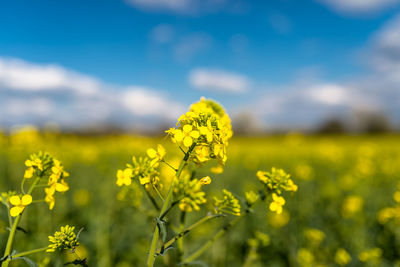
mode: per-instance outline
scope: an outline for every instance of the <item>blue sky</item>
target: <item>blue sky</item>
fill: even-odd
[[[400,24],[399,20],[400,0],[302,0],[247,1],[237,0],[135,0],[93,1],[18,1],[2,1],[0,11],[0,110],[0,125],[57,123],[66,127],[111,122],[118,124],[138,124],[151,118],[162,121],[171,120],[192,102],[203,96],[214,98],[223,104],[233,116],[248,112],[264,125],[271,126],[311,125],[329,116],[349,116],[357,111],[367,109],[381,111],[391,114],[398,111],[400,80],[395,77],[400,71]]]

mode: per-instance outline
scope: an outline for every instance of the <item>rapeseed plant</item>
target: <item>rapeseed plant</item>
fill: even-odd
[[[35,249],[19,253],[13,250],[13,244],[16,232],[20,228],[19,223],[25,210],[31,205],[42,202],[46,202],[51,210],[55,207],[55,193],[59,192],[63,193],[69,190],[69,186],[65,180],[69,175],[65,170],[61,162],[53,157],[49,154],[44,152],[39,152],[31,155],[25,162],[26,169],[20,187],[21,192],[11,191],[1,193],[0,199],[2,204],[6,207],[9,219],[9,235],[4,254],[0,261],[2,267],[7,267],[12,260],[22,260],[31,265],[32,261],[25,256],[45,251],[49,252],[53,252],[58,248],[67,248],[74,249],[78,244],[78,237],[73,233],[74,227],[66,226],[61,228],[61,232],[56,232],[54,236],[49,237],[51,244],[47,247]],[[44,193],[42,190],[42,198],[38,197],[38,189],[44,188]],[[25,190],[25,183],[30,182],[29,189]]]
[[[252,207],[260,201],[272,200],[268,207],[271,211],[281,214],[285,203],[284,192],[297,192],[297,186],[286,172],[280,169],[272,168],[271,172],[258,171],[257,176],[263,186],[256,192],[251,190],[244,192],[245,197],[239,197],[226,189],[222,189],[222,196],[213,196],[213,201],[209,201],[204,187],[211,184],[213,179],[208,175],[201,178],[196,178],[197,170],[213,160],[217,162],[216,166],[211,167],[210,172],[216,174],[223,172],[227,157],[227,149],[230,139],[233,135],[230,118],[219,104],[213,101],[202,98],[199,102],[192,104],[188,112],[179,117],[175,127],[166,131],[168,138],[183,152],[183,157],[179,164],[172,164],[168,162],[168,152],[160,143],[156,149],[152,148],[147,149],[146,155],[139,157],[134,156],[131,164],[127,164],[125,169],[118,170],[116,184],[122,188],[117,198],[121,198],[121,192],[126,195],[125,187],[130,188],[135,185],[140,185],[159,214],[155,219],[156,223],[148,253],[147,266],[153,267],[156,257],[166,255],[167,251],[172,248],[177,249],[176,262],[183,265],[190,264],[205,252],[216,240],[220,238],[243,217],[252,212]],[[183,237],[195,228],[214,218],[223,217],[228,217],[232,215],[236,217],[230,221],[194,252],[188,255],[184,252]],[[213,208],[207,212],[206,216],[189,226],[185,225],[185,220],[188,215],[208,208],[206,202],[212,203]],[[179,225],[175,226],[171,225],[171,219],[167,219],[169,212],[176,206],[180,209]],[[162,178],[161,164],[164,164],[173,171],[174,179]],[[260,239],[267,240],[267,236],[258,235]],[[171,233],[173,238],[166,239]]]

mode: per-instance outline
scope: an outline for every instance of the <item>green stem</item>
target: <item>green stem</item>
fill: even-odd
[[[196,259],[206,251],[213,243],[224,235],[228,230],[239,222],[241,218],[245,217],[243,215],[241,216],[236,218],[231,221],[227,224],[221,229],[209,240],[193,253],[187,257],[183,260],[182,264],[186,264]]]
[[[181,238],[180,237],[177,241],[178,258],[178,262],[180,262],[182,258],[183,252],[183,239]],[[179,232],[182,232],[184,229],[186,214],[186,212],[182,211],[181,212],[179,228]]]
[[[175,168],[170,164],[163,159],[163,160],[160,161],[164,163],[176,172],[178,170]]]
[[[178,200],[171,203],[171,204],[159,218],[161,220],[163,219],[174,206],[180,202],[180,200]]]
[[[155,207],[158,212],[160,209],[156,201],[146,189],[144,187],[144,192],[145,190],[146,194],[152,203],[154,207]]]
[[[26,178],[23,178],[22,182],[21,183],[21,191],[24,195],[25,194],[24,185]]]
[[[14,221],[13,225],[12,225],[11,229],[7,242],[6,248],[4,253],[4,257],[5,257],[11,254],[12,246],[14,239],[16,231],[16,230],[21,219],[22,213],[18,215]],[[31,186],[27,193],[27,194],[31,194],[33,190],[39,181],[40,179],[40,175],[34,182]],[[7,259],[7,260],[3,262],[1,266],[4,267],[8,267],[9,263],[9,259]]]
[[[36,253],[42,252],[48,249],[48,247],[42,247],[44,248],[40,248],[36,249],[23,252],[13,255],[12,258],[15,258],[24,256]]]
[[[164,199],[160,192],[159,191],[153,183],[152,182],[152,186],[162,201],[164,201]]]
[[[156,248],[159,237],[159,231],[157,226],[155,226],[152,239],[151,244],[148,255],[147,263],[147,267],[151,267],[154,265]],[[189,158],[190,154],[194,148],[196,144],[194,142],[192,145],[185,154],[185,155],[178,168],[175,175],[175,176],[178,180],[186,164]],[[172,182],[169,189],[162,207],[160,211],[160,217],[162,216],[167,209],[171,200],[173,195],[174,184],[173,180]]]
[[[183,230],[178,234],[164,244],[163,243],[163,248],[157,251],[157,253],[161,253],[161,250],[170,246],[176,241],[178,241],[195,228],[209,220],[213,218],[221,217],[223,215],[210,215],[210,214],[208,215],[194,223],[185,229]]]

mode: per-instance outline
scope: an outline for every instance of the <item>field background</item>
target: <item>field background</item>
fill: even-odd
[[[223,238],[217,242],[201,259],[210,266],[241,266],[245,263],[249,266],[334,266],[336,249],[343,248],[351,255],[352,259],[348,266],[393,266],[399,258],[399,228],[395,221],[390,220],[384,224],[378,220],[378,212],[386,207],[394,205],[393,195],[400,179],[400,137],[396,135],[348,136],[335,135],[311,136],[292,133],[287,135],[263,137],[234,137],[228,146],[228,159],[224,174],[212,175],[213,183],[205,189],[210,196],[217,194],[223,188],[227,188],[239,196],[243,196],[245,190],[255,188],[257,170],[270,170],[272,166],[282,168],[292,175],[300,190],[292,196],[288,195],[284,213],[279,216],[267,211],[266,204],[258,205],[255,213],[245,218]],[[50,213],[45,203],[34,204],[27,210],[20,225],[27,233],[18,232],[14,248],[21,251],[47,245],[47,236],[65,224],[75,225],[79,229],[83,227],[78,255],[88,258],[89,266],[143,266],[154,224],[149,201],[138,189],[124,195],[115,183],[117,169],[123,168],[133,155],[144,155],[146,149],[160,143],[167,147],[167,159],[174,164],[180,153],[166,138],[123,135],[109,136],[79,136],[26,130],[10,135],[2,135],[0,141],[0,191],[18,190],[25,169],[24,162],[28,155],[39,150],[47,151],[62,161],[71,176],[67,179],[71,189],[63,195],[56,193],[56,206]],[[185,247],[192,251],[230,217],[212,221],[188,235],[184,241]],[[254,261],[249,260],[249,239],[254,237],[257,231],[270,235],[270,244],[258,247]],[[0,214],[0,246],[5,246],[7,235],[7,212],[3,208]],[[378,247],[383,253],[366,263],[359,260],[360,252]],[[310,227],[324,231],[325,239],[317,242],[305,234]],[[60,266],[72,257],[67,253],[61,257],[52,254],[50,266]],[[201,169],[198,176],[210,174],[208,164]],[[32,257],[40,262],[44,257],[43,253]],[[188,215],[188,222],[196,221],[196,215]],[[304,251],[312,253],[315,259],[309,259]],[[168,170],[162,174],[168,176]]]

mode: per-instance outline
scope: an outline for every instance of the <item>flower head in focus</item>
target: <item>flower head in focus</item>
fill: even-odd
[[[180,146],[188,148],[195,144],[194,152],[192,153],[191,157],[193,161],[199,164],[205,163],[211,159],[216,159],[223,165],[226,161],[226,149],[229,140],[233,134],[230,119],[221,106],[216,102],[202,98],[199,102],[193,104],[188,112],[182,115],[178,120],[177,127],[169,129],[167,132],[171,137],[172,141]]]
[[[28,194],[26,194],[22,196],[14,195],[10,197],[9,196],[9,201],[13,206],[10,210],[10,214],[12,217],[16,217],[22,213],[24,211],[25,207],[32,203],[32,196]]]
[[[49,240],[51,244],[48,247],[47,252],[53,252],[60,248],[60,250],[69,249],[73,250],[79,245],[78,238],[78,237],[74,232],[75,227],[67,225],[61,227],[60,231],[56,231],[54,235],[53,236],[49,236]]]

